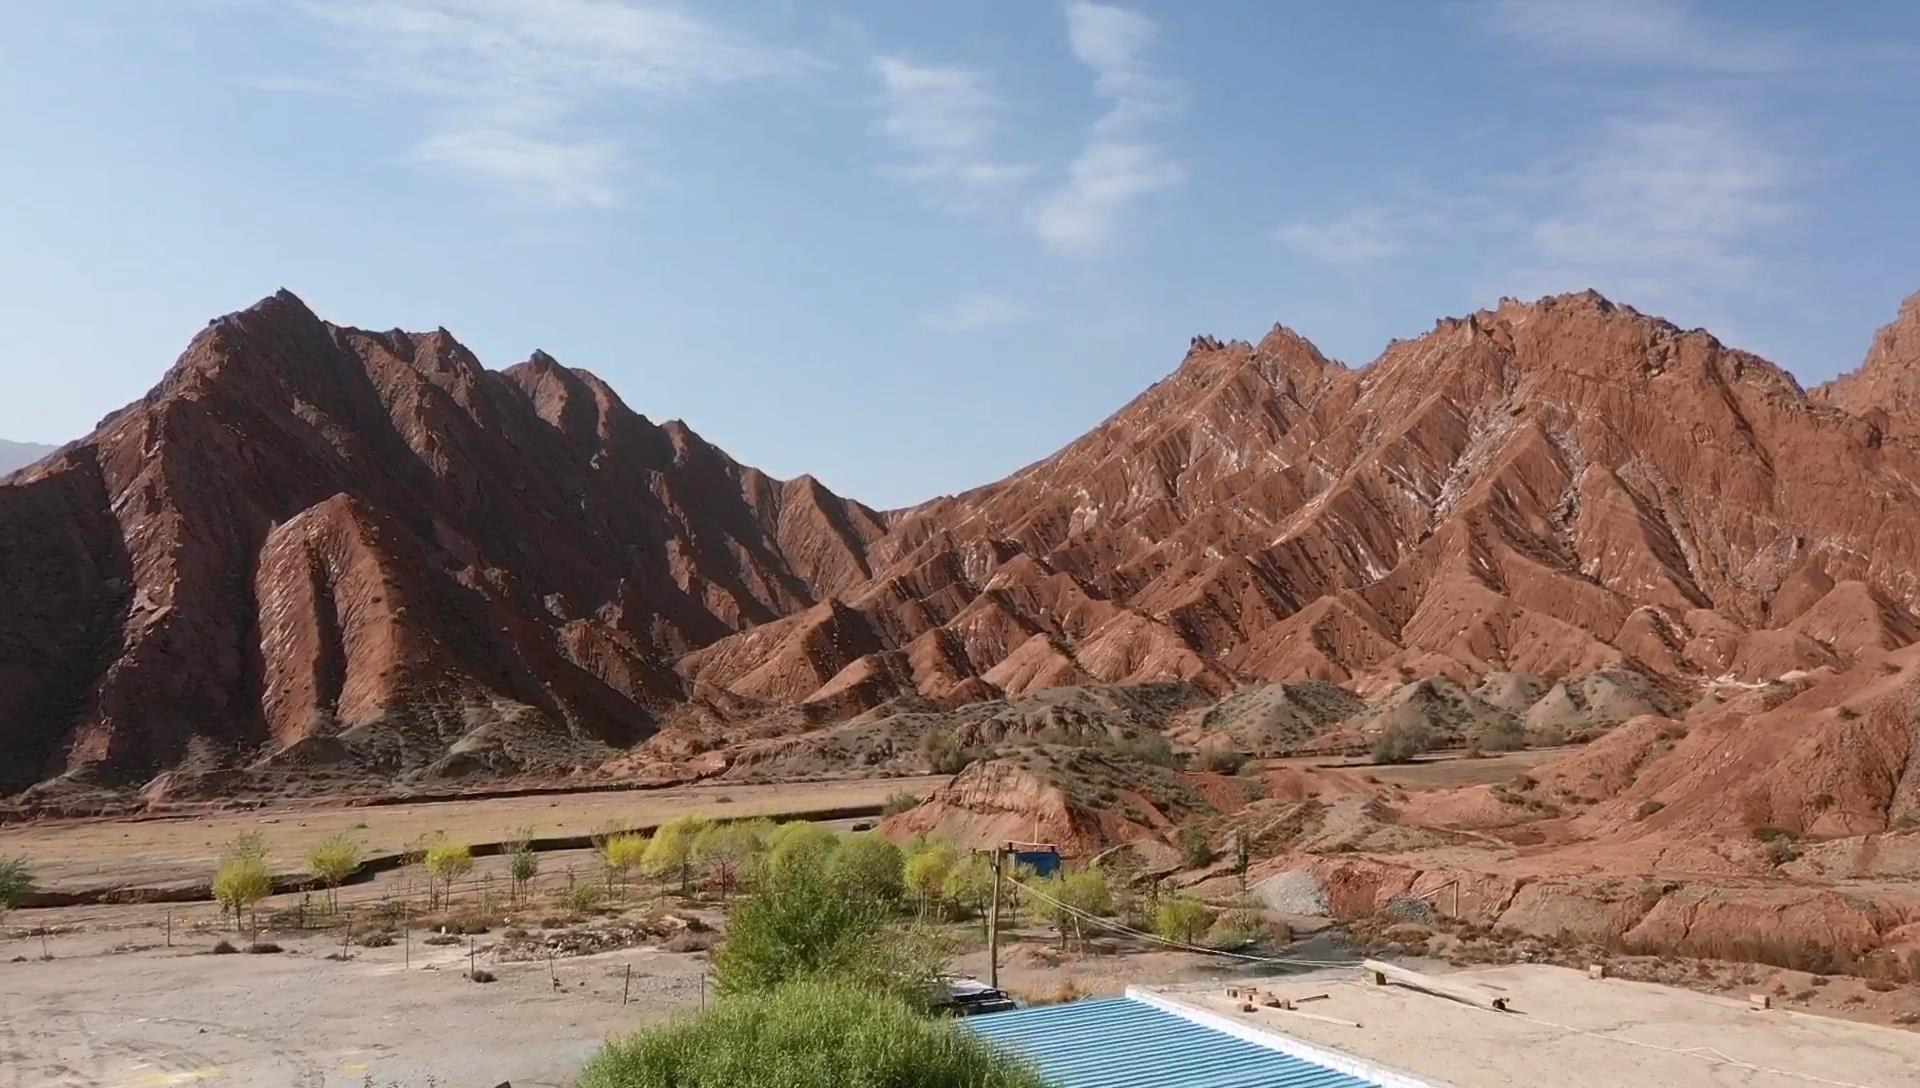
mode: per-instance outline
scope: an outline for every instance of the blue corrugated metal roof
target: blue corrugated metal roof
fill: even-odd
[[[1087,1001],[980,1016],[961,1022],[997,1047],[1027,1058],[1052,1082],[1064,1088],[1370,1088],[1367,1082],[1280,1051],[1252,1043],[1130,998]]]

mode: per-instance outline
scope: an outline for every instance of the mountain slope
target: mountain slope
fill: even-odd
[[[1452,318],[1350,371],[1282,327],[1255,344],[1196,338],[1179,369],[1080,439],[1001,482],[883,516],[806,478],[780,482],[732,460],[680,423],[653,424],[595,377],[540,354],[504,371],[488,371],[448,333],[371,332],[327,324],[285,292],[210,325],[147,397],[0,490],[0,795],[47,781],[133,786],[164,770],[356,768],[391,775],[513,772],[596,764],[692,713],[706,733],[757,718],[820,722],[908,696],[944,707],[1064,685],[1184,681],[1220,696],[1253,682],[1321,680],[1377,696],[1436,674],[1468,688],[1497,673],[1556,679],[1624,666],[1679,683],[1723,676],[1751,681],[1873,658],[1920,635],[1920,458],[1911,403],[1890,392],[1920,385],[1911,301],[1857,374],[1809,395],[1772,364],[1586,292]]]
[[[1586,293],[1485,310],[1393,347],[1366,370],[1346,371],[1283,328],[1256,345],[1198,338],[1177,372],[1060,453],[994,485],[905,511],[869,552],[875,580],[845,597],[885,642],[881,655],[940,639],[943,670],[911,680],[923,695],[1018,693],[1046,684],[1194,679],[1222,688],[1248,680],[1324,679],[1383,693],[1412,675],[1444,674],[1466,683],[1503,670],[1554,677],[1624,664],[1667,676],[1765,678],[1909,641],[1920,592],[1920,451],[1854,414],[1839,394],[1811,397],[1771,363]],[[742,676],[755,658],[742,635],[681,663],[691,677],[729,683],[704,662],[725,659]],[[1886,347],[1910,338],[1883,332],[1868,370],[1884,387],[1920,374],[1920,363]],[[775,701],[808,699],[814,677],[789,672],[791,683],[742,693]]]
[[[800,610],[864,577],[864,543],[882,533],[880,517],[808,480],[781,482],[734,462],[681,424],[656,425],[627,408],[602,381],[539,354],[504,372],[487,371],[447,333],[376,333],[327,325],[286,292],[209,325],[148,397],[114,415],[92,436],[0,487],[0,593],[8,605],[0,619],[0,793],[64,773],[102,782],[136,782],[166,767],[348,759],[371,767],[576,765],[639,741],[686,694],[671,661],[730,632]]]
[[[33,463],[53,452],[56,447],[33,443],[23,443],[0,439],[0,477]]]

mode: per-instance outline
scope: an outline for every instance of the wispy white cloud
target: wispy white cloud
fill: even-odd
[[[1538,202],[1541,209],[1526,228],[1514,277],[1528,285],[1593,286],[1632,297],[1689,299],[1753,287],[1764,271],[1763,244],[1771,232],[1794,217],[1794,161],[1757,132],[1726,113],[1698,109],[1606,121],[1591,138],[1561,154],[1538,163],[1512,181],[1515,193]]]
[[[1387,220],[1387,214],[1379,209],[1366,209],[1348,213],[1327,221],[1297,221],[1283,225],[1274,231],[1274,237],[1302,255],[1326,263],[1352,265],[1371,263],[1393,256],[1401,251],[1402,244]]]
[[[616,200],[624,155],[618,139],[588,132],[575,119],[584,107],[621,95],[671,96],[714,86],[800,73],[818,65],[802,52],[765,45],[676,10],[616,0],[303,0],[300,8],[335,32],[368,62],[368,79],[431,104],[438,120],[413,149],[413,160],[468,171],[509,185],[515,192],[555,205],[606,206]]]
[[[1495,31],[1573,60],[1739,74],[1762,74],[1794,67],[1795,54],[1788,41],[1754,33],[1735,24],[1707,25],[1690,6],[1675,0],[1611,0],[1607,4],[1578,0],[1490,0],[1481,7],[1485,24]]]
[[[525,200],[561,207],[572,206],[609,207],[619,202],[616,181],[623,158],[617,142],[604,140],[570,143],[545,140],[506,129],[444,131],[430,136],[417,145],[412,154],[418,161],[464,170],[492,179]]]
[[[1026,309],[1017,301],[999,293],[983,292],[962,297],[946,310],[928,317],[925,321],[926,326],[935,331],[949,333],[966,332],[1013,323],[1026,317]]]
[[[1144,196],[1179,185],[1185,178],[1184,168],[1151,144],[1118,142],[1101,138],[1088,143],[1071,164],[1068,181],[1040,204],[1034,216],[1034,228],[1043,242],[1057,251],[1072,253],[1099,252],[1111,243],[1127,210]]]
[[[1032,223],[1037,236],[1050,248],[1065,253],[1096,253],[1112,243],[1132,206],[1151,194],[1178,186],[1186,179],[1184,167],[1142,132],[1152,121],[1178,112],[1185,92],[1179,82],[1154,73],[1147,56],[1158,37],[1158,25],[1139,12],[1084,0],[1076,0],[1067,7],[1069,44],[1075,57],[1094,73],[1094,91],[1109,103],[1105,112],[1095,121],[1082,148],[1069,167],[1067,180],[1034,208]]]
[[[877,57],[872,66],[884,90],[884,113],[878,127],[909,159],[888,169],[894,174],[926,186],[933,201],[950,208],[967,208],[1014,185],[1030,173],[1030,167],[1001,161],[993,154],[992,145],[999,128],[1000,101],[986,72],[960,67],[924,66],[896,57]]]

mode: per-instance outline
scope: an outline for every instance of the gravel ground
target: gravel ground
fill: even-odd
[[[1295,870],[1276,874],[1253,885],[1253,892],[1271,909],[1284,914],[1320,917],[1328,916],[1330,909],[1326,893],[1317,877],[1305,870]]]

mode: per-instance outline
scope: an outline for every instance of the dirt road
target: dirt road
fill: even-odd
[[[395,852],[424,835],[440,831],[459,842],[501,842],[523,826],[539,837],[579,836],[610,825],[645,827],[690,811],[715,816],[795,816],[881,802],[898,792],[922,795],[946,780],[944,776],[769,785],[696,786],[644,791],[621,790],[377,806],[316,805],[150,819],[120,819],[50,823],[0,830],[0,855],[26,854],[42,889],[69,891],[111,887],[160,887],[208,880],[224,844],[242,832],[259,831],[267,839],[275,872],[299,873],[309,849],[332,834],[351,831],[373,853]]]

